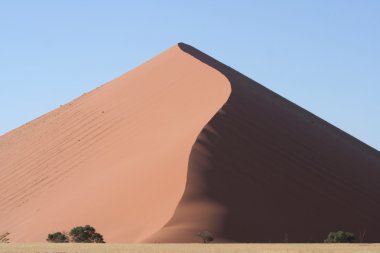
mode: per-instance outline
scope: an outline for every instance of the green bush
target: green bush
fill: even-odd
[[[75,227],[71,230],[69,234],[71,238],[71,241],[79,243],[105,243],[105,242],[102,235],[96,232],[95,228],[94,228],[89,225],[84,225],[86,226],[81,226]]]
[[[55,232],[57,233],[48,234],[47,242],[48,240],[48,242],[57,243],[65,243],[69,242],[69,239],[65,233],[59,232]]]
[[[341,231],[336,231],[338,232],[330,232],[327,239],[324,240],[325,243],[350,243],[354,242],[355,238],[353,233]]]
[[[201,238],[202,238],[202,239],[204,243],[208,243],[214,240],[214,238],[212,234],[210,232],[206,231],[202,231],[195,234],[195,235]]]

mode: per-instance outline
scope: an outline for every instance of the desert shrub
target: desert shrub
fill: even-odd
[[[71,241],[79,243],[105,243],[105,242],[102,235],[96,232],[95,228],[94,228],[89,225],[84,225],[86,226],[81,226],[75,227],[71,230],[69,234],[71,238]]]
[[[214,240],[214,238],[212,234],[210,232],[206,231],[201,231],[195,234],[195,235],[201,238],[202,239],[204,243],[208,243]]]
[[[10,239],[8,237],[10,233],[7,232],[3,234],[0,234],[0,243],[9,243]]]
[[[69,240],[68,236],[64,233],[60,232],[55,232],[57,233],[48,234],[47,242],[48,240],[48,242],[57,243],[65,243],[69,242]]]
[[[326,243],[350,243],[354,242],[355,238],[353,233],[341,231],[336,231],[338,232],[331,232],[328,234],[328,238],[323,241]]]

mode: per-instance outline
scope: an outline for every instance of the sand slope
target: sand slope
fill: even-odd
[[[330,231],[344,230],[356,233],[365,229],[367,242],[380,241],[380,153],[375,150],[239,73],[186,44],[181,43],[121,77],[26,125],[0,137],[0,231],[11,231],[13,241],[44,241],[48,232],[67,229],[75,225],[92,224],[103,234],[108,242],[200,242],[193,234],[201,230],[210,230],[220,242],[321,242]]]
[[[366,230],[366,242],[380,242],[380,153],[375,150],[239,73],[186,44],[180,44],[183,50],[223,73],[230,80],[232,91],[229,100],[203,129],[192,149],[190,156],[186,189],[173,217],[165,227],[147,241],[175,242],[173,241],[189,242],[199,241],[193,235],[195,231],[210,230],[218,241],[263,242],[322,242],[329,232],[339,230],[350,231],[358,235],[360,231]]]
[[[12,241],[45,241],[49,232],[67,230],[75,225],[92,224],[103,234],[107,242],[136,242],[160,229],[172,215],[184,190],[189,156],[191,148],[198,134],[208,121],[226,101],[230,93],[230,86],[227,79],[216,70],[200,62],[181,50],[177,45],[132,71],[60,108],[0,137],[0,231],[10,231]]]

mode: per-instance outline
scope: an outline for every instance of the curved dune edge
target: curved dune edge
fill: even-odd
[[[48,233],[65,230],[78,225],[91,224],[104,235],[107,242],[138,242],[160,229],[170,219],[184,191],[189,155],[193,144],[202,129],[206,124],[227,100],[231,92],[230,83],[221,73],[184,52],[177,45],[126,74],[31,122],[0,137],[0,232],[11,232],[11,242],[44,242]]]
[[[329,232],[338,230],[351,231],[357,235],[366,230],[365,242],[378,242],[380,227],[380,156],[379,152],[319,118],[269,90],[245,76],[188,45],[180,44],[180,48],[197,59],[221,72],[230,81],[232,90],[228,100],[219,111],[202,130],[191,150],[185,191],[171,219],[162,229],[143,242],[200,242],[193,234],[199,231],[207,230],[213,233],[217,242],[322,242]]]

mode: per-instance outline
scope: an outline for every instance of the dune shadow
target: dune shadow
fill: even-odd
[[[191,226],[201,229],[205,226],[223,240],[241,242],[322,242],[330,231],[342,230],[357,233],[363,229],[367,231],[366,242],[377,242],[380,229],[380,157],[379,152],[314,115],[292,103],[245,76],[194,48],[181,42],[179,46],[182,50],[219,71],[230,81],[232,91],[228,100],[218,112],[201,131],[192,149],[189,160],[187,183],[184,194],[172,218],[165,227],[177,227],[192,220],[196,223]],[[210,199],[217,204],[211,207],[196,204]],[[189,214],[188,206],[194,207]]]

